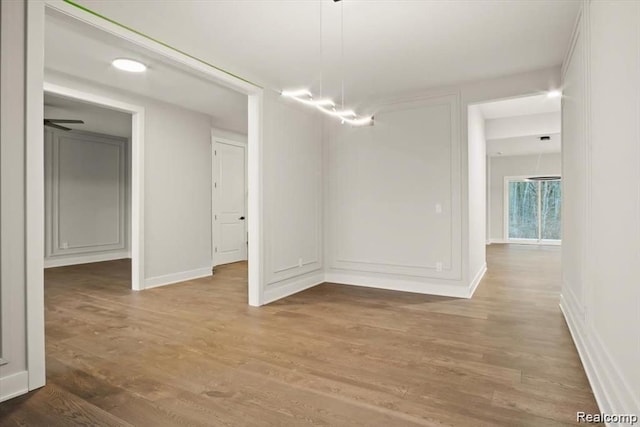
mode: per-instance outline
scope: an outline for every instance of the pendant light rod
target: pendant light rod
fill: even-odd
[[[321,0],[319,14],[320,44],[320,82],[319,87],[320,95],[320,99],[314,99],[313,95],[308,89],[288,90],[284,90],[280,93],[283,97],[287,97],[304,104],[315,108],[327,115],[338,118],[344,124],[346,123],[354,126],[369,125],[373,125],[374,116],[363,116],[359,117],[353,110],[345,109],[345,69],[344,28],[344,4],[342,1],[340,7],[340,61],[341,95],[340,110],[336,109],[336,105],[332,100],[323,98],[323,67],[324,63],[323,34],[323,15],[322,2]],[[335,3],[341,0],[334,0]]]
[[[344,110],[344,84],[345,72],[344,49],[344,4],[345,3],[341,2],[341,47],[341,72],[342,76],[341,83],[341,105]]]

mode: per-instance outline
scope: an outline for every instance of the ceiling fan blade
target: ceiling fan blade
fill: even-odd
[[[58,129],[66,131],[69,131],[73,129],[62,126],[46,121],[45,121],[44,125],[47,126]]]
[[[84,121],[82,120],[66,119],[44,119],[47,121],[53,123],[67,123],[72,124],[70,123],[80,124],[84,124]]]

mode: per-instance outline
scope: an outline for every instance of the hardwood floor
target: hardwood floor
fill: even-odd
[[[378,426],[485,425],[550,426],[575,424],[576,411],[599,412],[559,307],[560,248],[548,247],[493,245],[488,247],[488,272],[471,300],[428,296],[346,286],[324,284],[260,309],[246,306],[246,265],[241,263],[217,268],[214,276],[138,293],[128,290],[129,262],[117,261],[46,270],[47,387],[0,405],[0,426],[134,425],[139,426],[262,426],[275,425]]]

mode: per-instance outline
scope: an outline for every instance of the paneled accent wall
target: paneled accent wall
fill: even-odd
[[[46,208],[45,227],[45,256],[47,266],[61,265],[126,257],[128,248],[127,211],[127,140],[123,138],[77,131],[53,131],[46,129],[45,134],[45,204]]]
[[[265,279],[265,303],[323,282],[322,240],[322,117],[311,109],[302,108],[290,101],[268,94],[265,98],[264,109],[264,169]]]
[[[327,280],[341,283],[388,287],[416,292],[465,296],[469,288],[459,285],[462,278],[460,172],[460,103],[458,93],[402,103],[383,105],[377,110],[375,125],[370,127],[333,126],[327,149],[327,185],[326,189],[328,246],[327,250],[328,272]]]
[[[640,69],[640,3],[615,1],[585,1],[575,30],[572,44],[563,66],[562,136],[563,202],[563,276],[561,306],[589,379],[601,411],[610,414],[640,414],[640,332],[640,222]]]

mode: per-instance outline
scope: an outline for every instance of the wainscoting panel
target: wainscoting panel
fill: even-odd
[[[85,132],[72,131],[68,132],[45,130],[45,184],[46,188],[45,205],[46,212],[45,225],[45,258],[72,257],[113,251],[120,252],[127,249],[127,227],[126,223],[127,201],[126,169],[127,149],[127,139]]]

